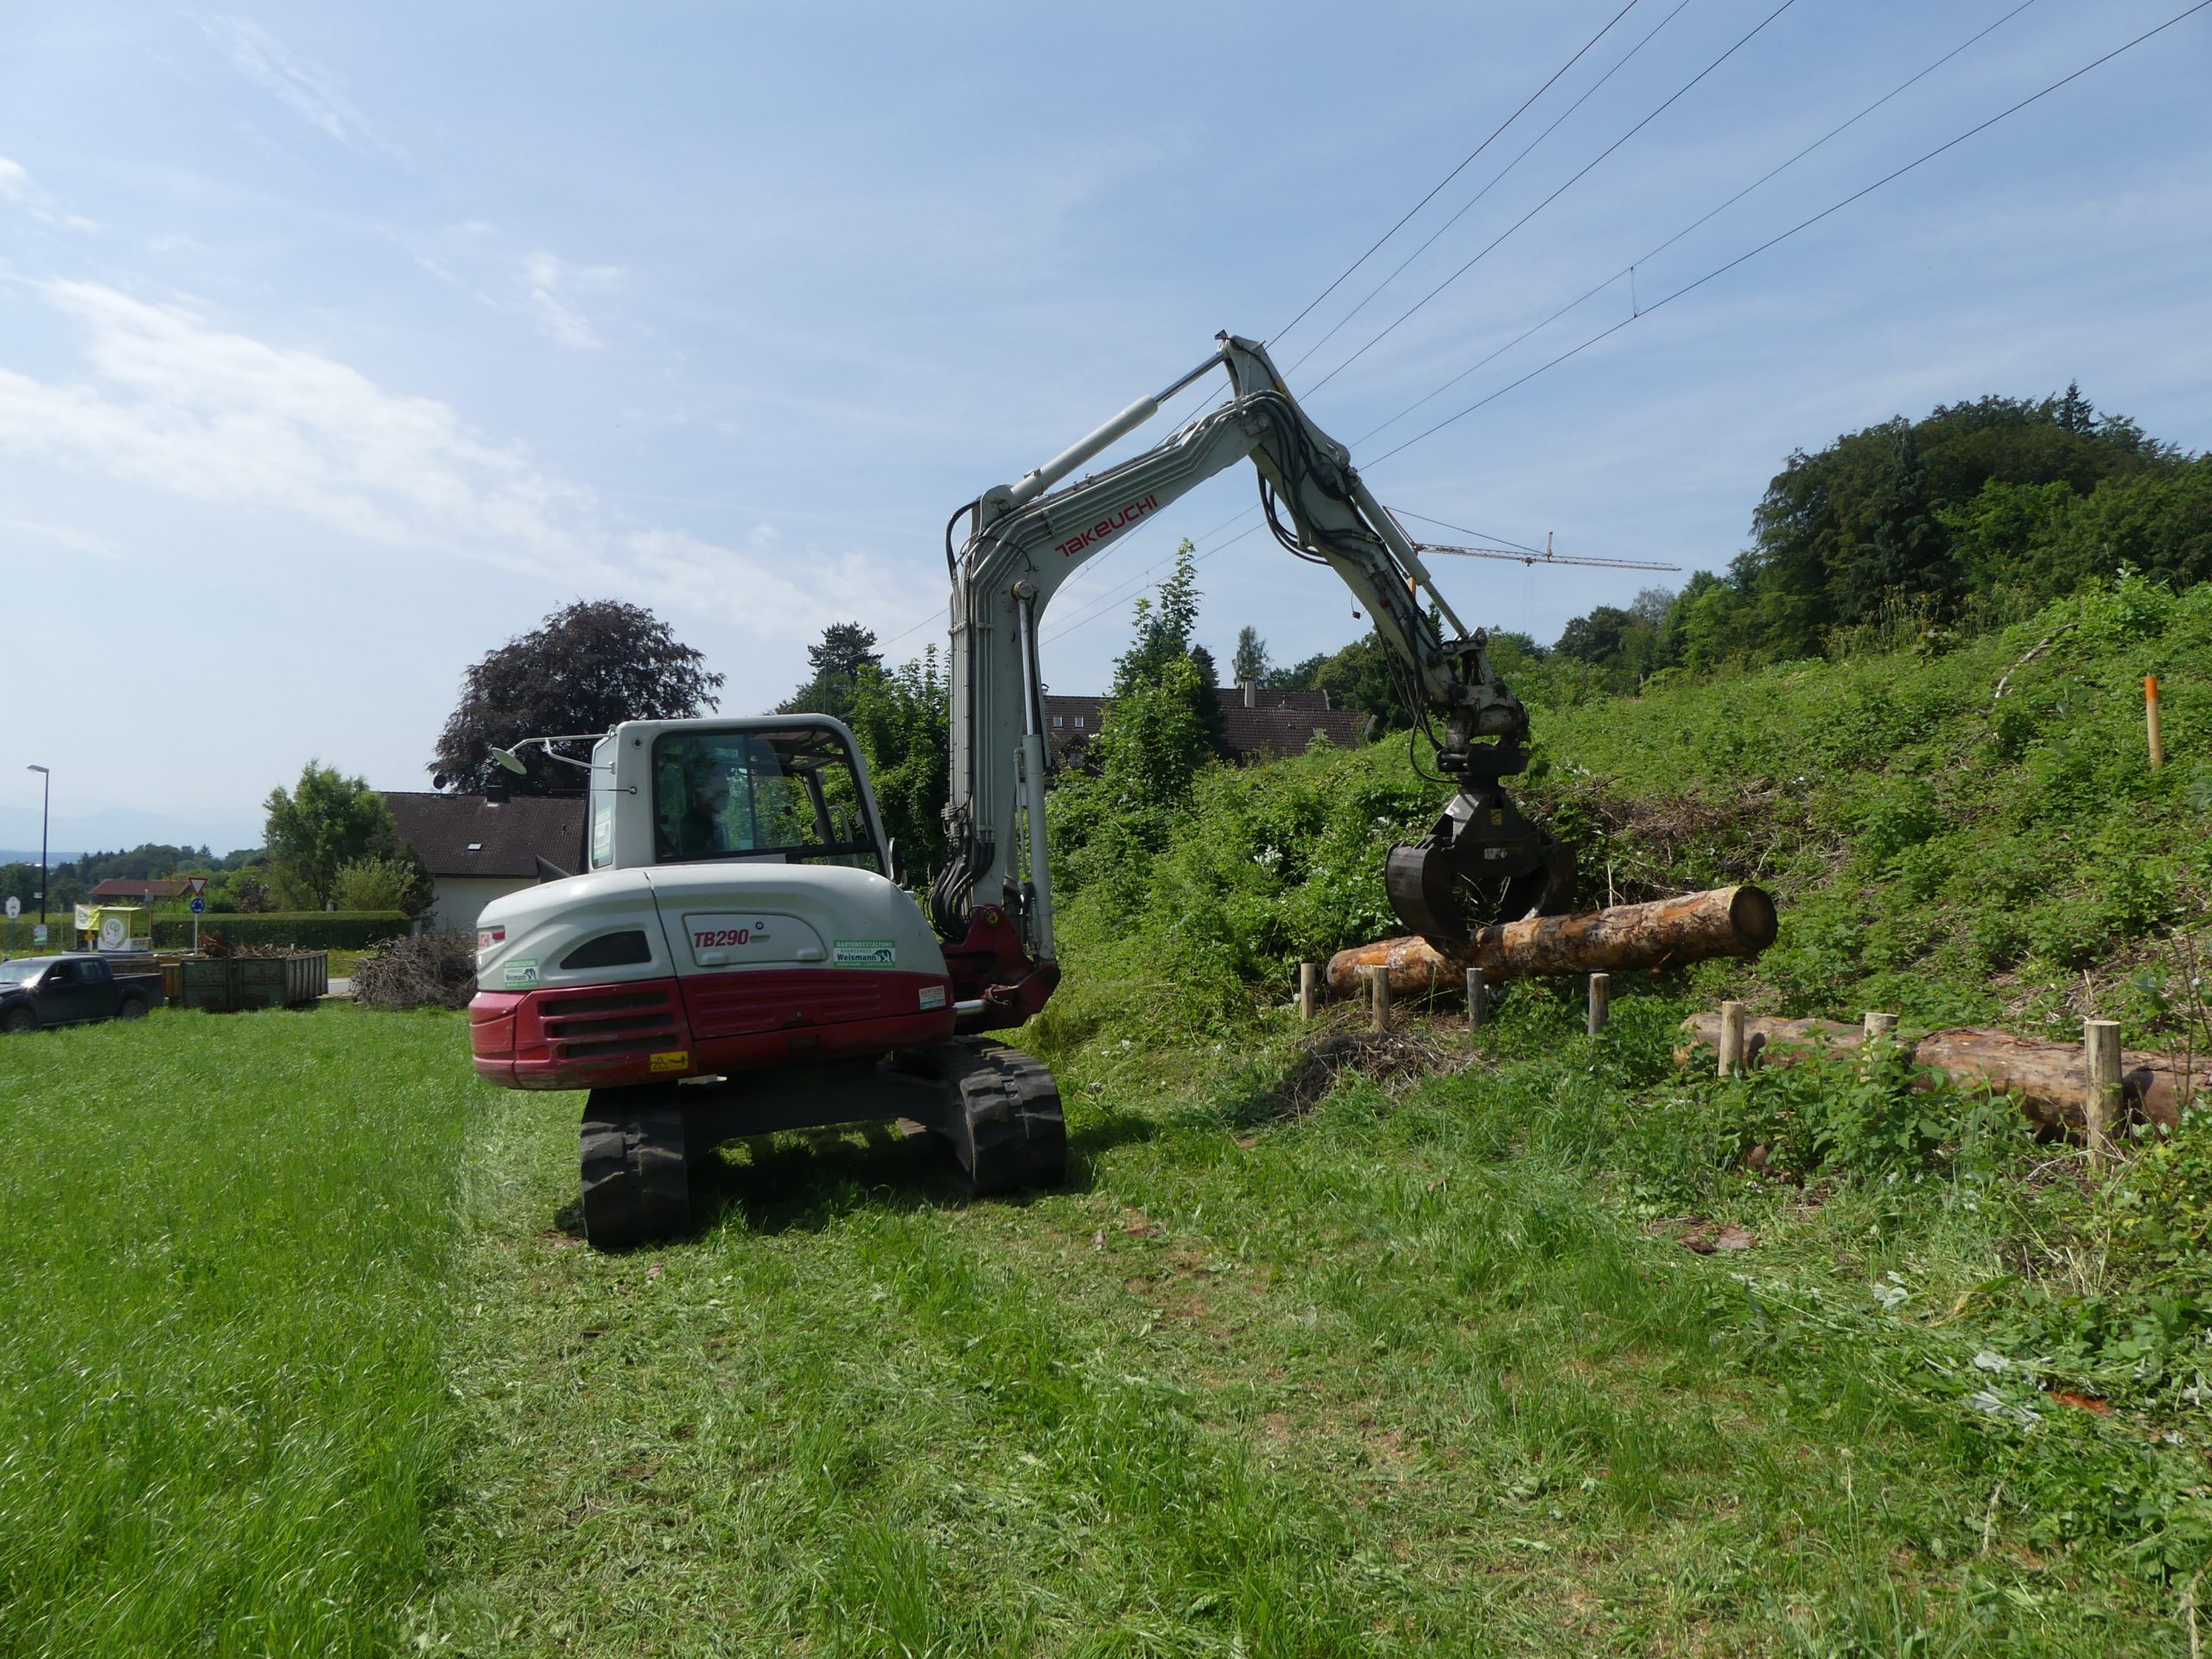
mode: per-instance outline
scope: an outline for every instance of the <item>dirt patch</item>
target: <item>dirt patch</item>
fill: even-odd
[[[1465,1050],[1455,1051],[1411,1029],[1378,1034],[1368,1032],[1339,1032],[1325,1037],[1295,1061],[1274,1092],[1281,1116],[1297,1116],[1313,1109],[1327,1096],[1342,1071],[1352,1069],[1377,1082],[1405,1080],[1461,1068],[1468,1059]]]

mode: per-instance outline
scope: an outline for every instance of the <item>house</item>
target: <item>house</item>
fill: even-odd
[[[1239,762],[1247,763],[1302,753],[1317,736],[1341,747],[1354,747],[1361,741],[1368,717],[1359,710],[1332,709],[1326,691],[1295,690],[1267,690],[1246,683],[1223,692],[1222,741],[1231,757]]]
[[[1327,691],[1264,689],[1248,684],[1220,690],[1222,717],[1219,734],[1228,758],[1243,764],[1301,753],[1317,735],[1345,748],[1359,744],[1368,718],[1358,710],[1332,709]],[[1047,737],[1055,763],[1072,758],[1096,732],[1111,699],[1103,696],[1048,694],[1045,698]]]
[[[188,895],[190,885],[183,879],[149,879],[107,878],[94,885],[88,896],[88,902],[94,905],[139,905],[149,907],[156,904],[178,902]]]
[[[533,884],[539,879],[539,858],[568,873],[581,869],[587,807],[583,796],[512,796],[497,785],[481,795],[419,791],[385,791],[383,796],[401,839],[413,849],[434,879],[434,900],[426,921],[434,928],[474,931],[481,910],[493,899]]]

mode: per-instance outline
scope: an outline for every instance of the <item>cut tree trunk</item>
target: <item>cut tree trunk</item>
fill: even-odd
[[[1463,988],[1466,969],[1478,968],[1487,983],[1522,977],[1659,968],[1719,957],[1754,957],[1773,943],[1777,925],[1772,898],[1758,887],[1745,885],[1562,917],[1541,917],[1478,929],[1465,952],[1445,956],[1418,937],[1392,938],[1339,951],[1328,963],[1327,983],[1332,997],[1358,995],[1363,969],[1387,968],[1392,995],[1402,997]]]
[[[2018,1096],[2025,1116],[2043,1131],[2078,1135],[2085,1131],[2088,1080],[2082,1045],[2037,1040],[1989,1028],[1960,1027],[1935,1031],[1912,1043],[1902,1043],[1917,1065],[1946,1073],[1955,1084]],[[2212,1060],[2127,1050],[2122,1053],[2122,1097],[2126,1115],[2170,1129],[2177,1125],[2181,1111],[2212,1087]],[[1853,1052],[1864,1041],[1861,1027],[1834,1021],[1758,1017],[1746,1020],[1746,1060],[1789,1065],[1821,1050]],[[1683,1022],[1689,1040],[1676,1051],[1678,1059],[1688,1060],[1700,1046],[1718,1047],[1719,1014],[1701,1013]]]

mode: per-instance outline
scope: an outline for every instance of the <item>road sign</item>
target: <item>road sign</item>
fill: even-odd
[[[190,899],[188,905],[189,912],[195,916],[203,913],[207,908],[204,898],[196,893]]]
[[[20,899],[11,895],[6,901],[5,908],[7,918],[11,922],[18,918],[21,913],[22,906]]]
[[[205,876],[187,876],[184,880],[188,890],[196,901],[203,893],[208,884],[208,878]]]
[[[42,923],[35,925],[33,931],[33,939],[35,945],[43,946],[48,942],[49,931],[47,925]]]

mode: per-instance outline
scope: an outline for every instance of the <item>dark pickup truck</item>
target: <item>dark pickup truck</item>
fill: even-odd
[[[138,1018],[166,1001],[160,972],[117,974],[107,961],[90,954],[29,957],[0,962],[0,1032],[18,1033],[49,1027],[107,1020]]]

